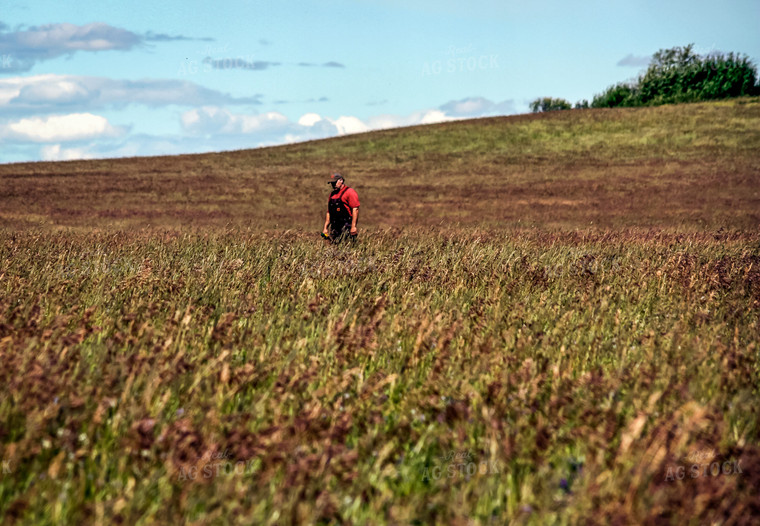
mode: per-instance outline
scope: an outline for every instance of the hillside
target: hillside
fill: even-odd
[[[363,204],[361,226],[369,230],[412,225],[444,228],[456,225],[515,228],[534,227],[563,229],[649,227],[683,230],[755,229],[760,222],[760,99],[630,109],[582,110],[481,119],[381,131],[285,146],[210,154],[165,157],[0,165],[0,229],[129,229],[142,227],[185,228],[320,229],[327,190],[324,180],[331,170],[340,170],[359,191]]]

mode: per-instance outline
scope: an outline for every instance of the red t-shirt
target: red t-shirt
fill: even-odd
[[[353,208],[358,208],[360,205],[360,203],[357,192],[353,189],[349,187],[345,187],[345,190],[341,189],[340,191],[335,194],[330,196],[330,199],[336,199],[340,198],[348,209],[349,215],[352,215],[353,211]]]

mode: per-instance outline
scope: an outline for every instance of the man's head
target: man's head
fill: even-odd
[[[339,173],[336,172],[332,173],[330,178],[327,182],[332,185],[334,189],[339,189],[343,186],[344,182],[344,177]]]

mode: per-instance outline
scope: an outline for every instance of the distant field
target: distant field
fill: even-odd
[[[0,227],[44,229],[118,229],[150,226],[175,229],[223,227],[284,230],[321,230],[327,187],[324,180],[331,170],[341,170],[359,191],[363,206],[360,224],[369,229],[416,226],[540,227],[553,229],[647,227],[688,230],[757,228],[760,223],[760,98],[734,101],[634,109],[581,110],[485,119],[384,131],[274,148],[191,156],[52,163],[0,165]]]
[[[760,515],[760,99],[629,110],[589,110],[482,120],[387,131],[270,149],[172,158],[0,165],[0,520],[4,524],[677,524],[754,524]],[[316,235],[324,220],[325,176],[332,169],[341,169],[361,194],[363,231],[356,246],[326,246]]]

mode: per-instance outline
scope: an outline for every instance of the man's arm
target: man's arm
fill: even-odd
[[[358,207],[352,209],[352,221],[350,233],[352,235],[356,235],[357,233],[357,223],[359,211]]]
[[[325,224],[324,225],[323,232],[325,235],[329,235],[329,233],[328,229],[330,224],[330,217],[329,210],[326,214]]]

